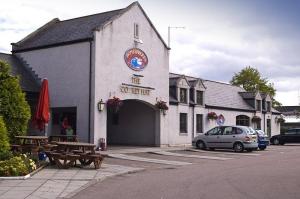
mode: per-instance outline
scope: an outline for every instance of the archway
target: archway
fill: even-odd
[[[110,145],[123,145],[146,146],[158,146],[160,139],[160,124],[159,119],[160,115],[158,110],[152,105],[143,101],[137,100],[123,100],[123,104],[117,113],[114,113],[108,110],[107,117],[107,143]]]

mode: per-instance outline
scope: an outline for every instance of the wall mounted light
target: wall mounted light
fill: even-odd
[[[100,112],[104,110],[104,106],[105,104],[102,99],[97,103],[98,112],[99,111]]]

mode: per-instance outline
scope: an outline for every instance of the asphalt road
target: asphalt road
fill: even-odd
[[[233,159],[224,161],[207,160],[203,160],[179,157],[166,157],[169,159],[180,161],[188,161],[193,163],[192,165],[176,167],[174,166],[167,166],[153,165],[147,167],[146,163],[141,163],[135,166],[145,166],[146,170],[142,172],[116,177],[95,184],[78,193],[74,198],[123,199],[225,199],[275,199],[279,198],[290,199],[300,199],[300,145],[292,145],[288,146],[272,146],[266,151],[258,151],[253,153],[260,156],[243,156],[226,154],[227,152],[218,153],[218,154],[198,152],[180,152],[180,153],[228,157],[233,157]],[[108,160],[114,163],[125,164],[137,164],[132,161]],[[148,156],[152,158],[158,158],[167,159],[163,156],[157,156],[150,154],[141,154],[141,156]]]

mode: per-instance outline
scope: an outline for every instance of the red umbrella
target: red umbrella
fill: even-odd
[[[33,119],[35,124],[36,124],[36,126],[41,132],[44,128],[45,130],[45,126],[49,121],[50,117],[49,106],[50,105],[49,96],[48,81],[47,79],[43,79],[43,80],[39,96],[38,106],[37,104],[36,112]]]

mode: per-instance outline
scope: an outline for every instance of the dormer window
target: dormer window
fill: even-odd
[[[271,112],[271,102],[269,100],[267,103],[267,112]]]
[[[261,100],[256,100],[256,109],[257,111],[261,111]]]
[[[197,89],[196,94],[196,101],[197,105],[203,105],[203,91],[198,91]]]
[[[136,23],[134,23],[134,38],[137,38],[138,40],[139,36],[139,25]]]
[[[180,88],[180,102],[183,103],[187,103],[187,89],[183,88]]]

